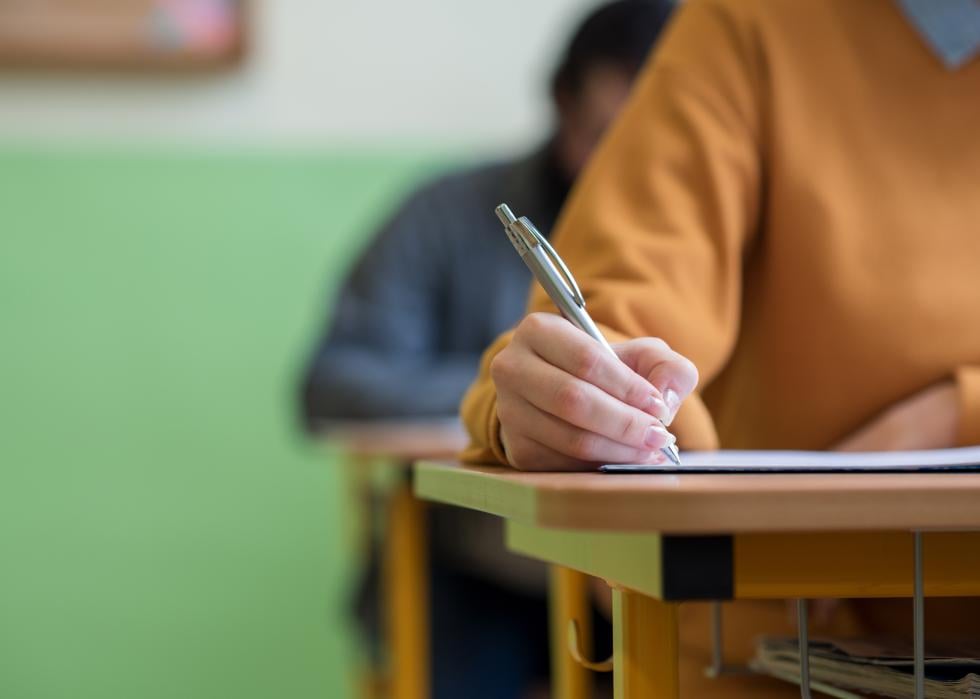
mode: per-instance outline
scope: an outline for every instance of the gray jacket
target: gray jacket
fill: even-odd
[[[517,161],[488,165],[443,177],[412,195],[364,252],[341,292],[332,319],[310,363],[303,386],[303,407],[308,426],[314,427],[319,420],[338,419],[455,415],[462,395],[475,376],[481,353],[499,334],[515,324],[525,310],[531,277],[508,241],[494,213],[494,206],[507,201],[519,215],[528,215],[544,233],[550,232],[567,189],[545,148]]]

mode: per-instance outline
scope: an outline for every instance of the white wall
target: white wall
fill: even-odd
[[[548,74],[567,33],[596,0],[319,0],[254,0],[253,46],[245,65],[231,72],[208,76],[72,76],[0,73],[0,139],[86,139],[105,140],[306,145],[437,143],[492,146],[525,144],[540,136],[549,118],[545,89]]]

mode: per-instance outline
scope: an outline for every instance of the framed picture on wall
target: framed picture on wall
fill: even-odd
[[[0,0],[0,67],[44,67],[78,69],[118,69],[201,70],[228,67],[238,62],[244,53],[246,32],[245,0]]]

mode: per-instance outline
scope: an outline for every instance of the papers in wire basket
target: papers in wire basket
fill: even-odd
[[[910,699],[914,698],[914,686],[912,649],[906,641],[889,639],[869,640],[813,640],[810,645],[810,669],[811,685],[815,690],[840,699],[859,699],[868,695]],[[963,643],[931,644],[926,648],[926,695],[931,699],[980,699],[980,645],[976,641]],[[795,638],[767,638],[760,639],[751,666],[755,671],[798,684],[800,680],[798,643]]]

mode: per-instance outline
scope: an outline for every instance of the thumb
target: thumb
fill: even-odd
[[[663,340],[656,338],[639,338],[614,347],[621,359],[635,371],[644,377],[661,392],[670,414],[670,422],[674,418],[683,401],[693,392],[698,382],[698,370],[690,360],[673,350]]]

